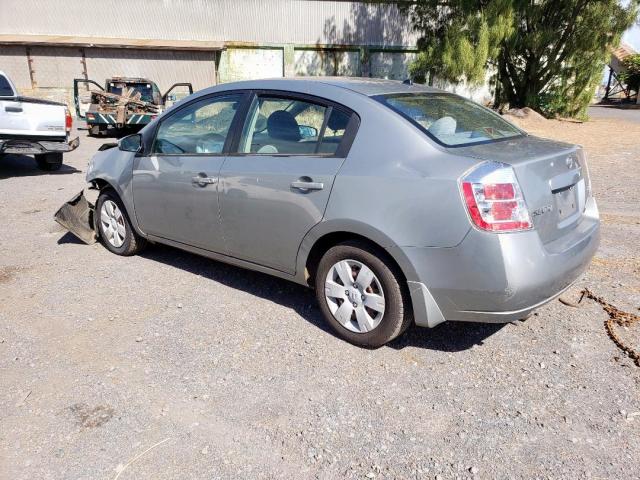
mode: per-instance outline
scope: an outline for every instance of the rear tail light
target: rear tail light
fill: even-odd
[[[65,127],[67,132],[70,132],[72,128],[72,117],[68,108],[65,107]]]
[[[464,176],[460,181],[460,186],[465,204],[473,224],[481,230],[496,232],[504,232],[528,230],[533,228],[526,204],[514,172],[511,166],[495,162],[485,162]]]

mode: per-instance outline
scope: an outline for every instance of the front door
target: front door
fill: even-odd
[[[225,158],[225,147],[230,139],[233,121],[244,94],[238,93],[206,98],[186,105],[168,117],[161,120],[148,155],[135,157],[133,173],[133,195],[137,220],[143,232],[163,238],[213,251],[221,252],[223,248],[219,222],[218,183],[220,170]]]
[[[221,216],[227,254],[288,273],[294,273],[298,248],[305,234],[322,219],[334,179],[346,155],[344,138],[349,138],[348,127],[352,113],[340,107],[306,97],[267,94],[255,96],[247,115],[237,152],[226,159],[220,174]]]
[[[103,87],[94,81],[93,80],[79,79],[74,79],[74,101],[76,109],[76,113],[77,117],[83,119],[86,117],[86,113],[89,109],[91,105],[91,86],[97,87],[97,90],[104,91]]]

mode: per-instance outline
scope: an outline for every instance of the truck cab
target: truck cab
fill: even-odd
[[[106,79],[103,87],[93,80],[79,79],[74,79],[74,97],[77,115],[86,121],[90,136],[97,136],[105,134],[110,130],[128,133],[138,131],[152,120],[160,113],[177,101],[193,93],[193,86],[189,83],[175,83],[163,95],[155,81],[145,78],[118,76]]]
[[[72,119],[70,112],[65,104],[44,99],[20,96],[13,83],[7,75],[0,71],[0,154],[12,154],[33,155],[39,167],[44,170],[56,170],[61,167],[63,159],[63,153],[73,150],[79,145],[79,138],[71,139]]]

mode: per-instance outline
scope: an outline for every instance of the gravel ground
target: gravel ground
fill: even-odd
[[[605,313],[590,301],[575,309],[552,302],[526,321],[503,325],[446,323],[432,330],[414,328],[390,346],[375,350],[358,349],[334,337],[324,325],[311,291],[280,280],[200,258],[168,247],[154,246],[138,257],[122,258],[108,253],[101,245],[84,246],[52,222],[54,210],[83,187],[87,160],[101,142],[81,133],[81,148],[66,157],[66,166],[55,174],[40,173],[28,157],[5,157],[0,163],[0,399],[0,478],[14,479],[423,478],[638,478],[640,467],[640,370],[616,348],[603,329]],[[638,165],[640,122],[600,117],[586,124],[534,120],[526,127],[533,132],[585,144],[589,150],[592,178],[604,219],[602,248],[575,290],[585,285],[628,312],[640,306],[640,169]],[[640,348],[639,327],[620,332],[625,339]]]

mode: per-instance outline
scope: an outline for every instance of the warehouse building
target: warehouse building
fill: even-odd
[[[395,5],[352,1],[298,0],[111,0],[2,0],[3,13],[0,17],[0,68],[10,76],[23,93],[65,97],[69,104],[73,78],[93,79],[100,83],[112,76],[146,77],[156,81],[163,91],[176,82],[191,82],[196,90],[218,83],[244,79],[305,75],[339,75],[407,79],[409,65],[416,55],[416,34],[411,31],[408,19]],[[483,89],[477,92],[461,92],[476,97],[486,94]]]

